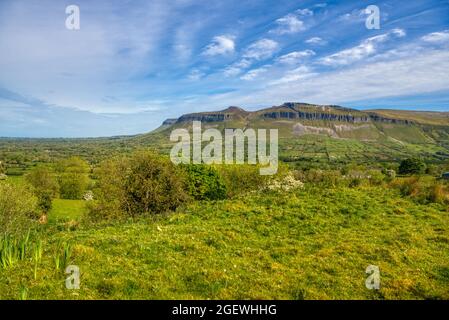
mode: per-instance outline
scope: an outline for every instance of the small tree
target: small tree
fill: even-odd
[[[56,197],[58,190],[58,184],[53,173],[46,167],[39,166],[33,170],[25,176],[27,182],[31,184],[34,192],[38,199],[38,207],[46,214],[51,210],[52,206],[52,198]]]
[[[0,180],[3,180],[7,178],[6,175],[6,166],[1,160],[0,163]]]
[[[185,173],[179,168],[172,164],[170,160],[149,152],[136,152],[129,158],[123,156],[103,162],[95,173],[98,179],[95,191],[96,201],[89,204],[89,216],[94,219],[117,218],[125,216],[136,216],[148,214],[156,214],[174,210],[189,199],[185,182]]]
[[[37,218],[36,198],[28,187],[23,185],[15,185],[4,183],[0,183],[0,235],[16,235],[20,236],[26,233],[33,223],[33,218]]]
[[[77,157],[74,157],[60,161],[56,166],[56,169],[59,175],[58,179],[60,188],[60,194],[62,198],[67,199],[81,199],[85,192],[88,186],[89,182],[88,174],[89,170],[89,166],[87,162]]]
[[[424,173],[426,169],[426,165],[421,159],[415,158],[407,158],[409,159],[405,159],[401,162],[398,170],[399,174],[406,175],[420,174]]]
[[[187,182],[189,193],[194,199],[199,200],[214,200],[225,199],[227,195],[226,186],[223,180],[217,171],[212,167],[206,165],[194,164],[188,165],[182,165],[183,170],[187,173]]]

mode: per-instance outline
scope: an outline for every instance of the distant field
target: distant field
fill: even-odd
[[[170,215],[130,222],[119,222],[104,225],[86,226],[61,221],[57,218],[75,219],[83,213],[82,202],[56,201],[50,217],[53,222],[43,227],[42,234],[44,252],[42,261],[37,267],[36,280],[33,275],[34,264],[29,260],[0,271],[0,278],[9,280],[0,282],[0,299],[7,299],[88,299],[300,299],[449,299],[449,214],[446,206],[437,204],[420,205],[399,196],[395,190],[377,187],[362,187],[358,189],[308,187],[295,193],[254,195],[239,199],[214,202],[199,202]],[[68,263],[78,265],[81,271],[81,289],[77,291],[66,290],[64,286],[64,271],[55,269],[55,255],[62,252],[63,243],[71,243],[72,253]],[[370,264],[379,266],[381,274],[381,289],[376,292],[365,288],[365,269]]]
[[[64,221],[77,220],[82,217],[85,212],[85,205],[86,201],[82,200],[75,200],[57,199],[53,199],[53,207],[48,216],[49,222],[54,223],[60,221]]]

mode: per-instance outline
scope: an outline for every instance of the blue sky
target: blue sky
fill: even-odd
[[[115,1],[59,0],[1,0],[0,8],[0,136],[31,137],[86,137],[144,133],[156,128],[164,119],[192,112],[223,109],[233,104],[251,110],[292,101],[326,104],[336,104],[363,109],[370,108],[392,108],[449,111],[449,0],[419,1],[345,1],[175,0]],[[80,30],[67,30],[65,8],[72,3],[80,7]],[[380,10],[380,29],[367,29],[365,7],[376,4]]]

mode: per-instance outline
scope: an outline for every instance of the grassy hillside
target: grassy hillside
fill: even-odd
[[[5,269],[0,268],[0,299],[110,299],[304,299],[449,299],[449,216],[445,206],[437,204],[420,205],[399,195],[396,191],[384,187],[338,188],[319,188],[308,185],[305,189],[282,194],[276,193],[255,194],[231,200],[198,202],[190,205],[173,214],[134,221],[112,223],[91,226],[80,222],[83,201],[71,207],[69,213],[64,207],[69,203],[56,203],[50,222],[35,237],[43,240],[43,256],[34,277],[34,264],[31,257]],[[64,242],[70,244],[71,254],[67,264],[77,264],[81,270],[81,290],[65,290],[63,268],[55,270],[55,257],[58,251],[61,255]],[[365,289],[365,268],[371,264],[380,266],[381,290],[373,291]]]

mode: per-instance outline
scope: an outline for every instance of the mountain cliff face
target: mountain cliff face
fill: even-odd
[[[367,110],[363,111],[334,105],[319,105],[303,103],[288,102],[278,106],[274,106],[255,111],[248,111],[234,106],[220,111],[192,113],[183,115],[176,119],[167,119],[162,126],[150,133],[136,138],[151,145],[161,145],[167,153],[170,147],[169,136],[173,129],[180,128],[191,129],[193,121],[201,121],[202,129],[215,128],[222,130],[228,128],[278,129],[281,157],[286,161],[294,161],[308,159],[312,161],[346,162],[359,161],[396,161],[405,157],[418,156],[434,161],[447,161],[449,157],[449,112],[432,112],[397,110]]]
[[[242,121],[249,122],[259,120],[290,120],[298,122],[304,121],[308,122],[321,121],[330,122],[359,124],[364,123],[381,123],[405,125],[422,124],[422,125],[429,124],[435,125],[434,121],[438,121],[442,125],[449,125],[449,113],[433,112],[418,112],[393,110],[375,110],[363,111],[332,105],[317,105],[302,103],[287,102],[279,106],[275,106],[257,111],[249,112],[239,107],[230,107],[224,110],[213,112],[204,112],[187,114],[183,115],[177,119],[167,119],[163,125],[180,124],[193,121],[201,121],[206,123],[217,122]]]

